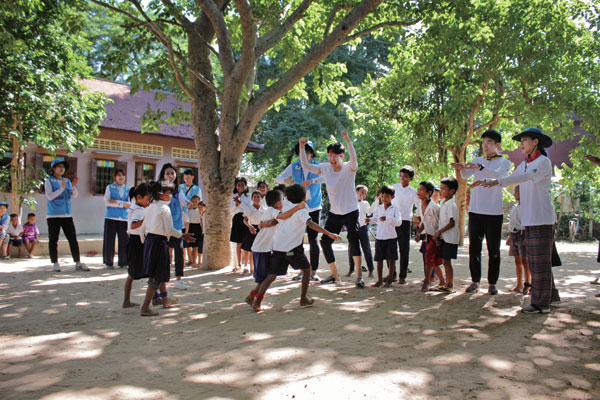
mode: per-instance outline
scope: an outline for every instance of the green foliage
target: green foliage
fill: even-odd
[[[21,148],[29,143],[34,143],[53,153],[60,148],[65,148],[69,154],[90,145],[99,131],[98,127],[105,115],[104,105],[106,100],[104,96],[96,93],[86,93],[79,79],[87,76],[89,69],[84,58],[77,52],[88,47],[88,43],[79,33],[84,22],[83,14],[72,8],[80,5],[78,1],[62,2],[14,0],[0,3],[0,20],[4,22],[0,35],[0,74],[4,82],[0,89],[0,136],[9,139],[0,141],[0,154],[12,151],[13,137]],[[11,169],[1,169],[0,180],[10,182]],[[21,194],[29,193],[30,185],[23,184]]]

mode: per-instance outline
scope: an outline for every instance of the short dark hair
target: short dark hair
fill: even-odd
[[[190,175],[195,176],[194,171],[191,169],[186,169],[183,173],[183,175]]]
[[[501,143],[501,138],[502,138],[501,134],[497,130],[491,129],[487,130],[482,134],[482,139],[484,138],[488,138],[492,140],[496,143]]]
[[[265,198],[267,206],[272,207],[278,202],[282,200],[282,192],[278,190],[272,189],[274,190],[270,190],[266,193]]]
[[[146,195],[151,194],[152,188],[152,184],[154,183],[150,182],[152,183],[141,183],[137,186],[132,187],[129,192],[129,200],[133,199],[135,200],[137,196],[145,197]]]
[[[262,194],[258,191],[256,190],[252,192],[250,197],[252,198],[255,194],[259,195],[262,199]]]
[[[358,191],[362,189],[364,189],[368,191],[368,188],[364,185],[357,185],[356,187],[356,191]]]
[[[193,200],[197,198],[197,199],[201,200],[199,196],[197,195],[195,195],[191,197],[191,200]]]
[[[431,182],[427,181],[423,181],[419,183],[419,186],[424,186],[427,192],[433,194],[435,190],[435,188],[433,184]]]
[[[115,168],[113,171],[113,179],[116,178],[116,177],[119,173],[123,173],[121,174],[126,175],[123,169],[119,168]]]
[[[379,191],[380,194],[388,194],[392,196],[396,195],[395,194],[395,190],[392,186],[388,185],[385,185],[381,187]]]
[[[327,148],[327,153],[332,152],[335,154],[345,154],[345,149],[343,145],[339,142],[335,142],[337,143],[330,144]]]
[[[160,195],[169,190],[172,194],[176,190],[176,186],[171,182],[165,180],[154,182],[150,182],[150,190],[153,200],[159,200]]]
[[[404,165],[400,170],[399,173],[406,173],[411,178],[413,178],[415,173],[415,172],[414,168],[408,165]]]
[[[267,188],[269,188],[269,184],[264,180],[262,180],[258,182],[256,186],[257,188],[264,184]]]
[[[457,179],[453,177],[446,177],[441,180],[440,184],[446,185],[450,190],[454,189],[456,193],[459,187],[459,183]]]
[[[16,213],[12,213],[11,215],[10,213],[10,218],[18,218],[18,215]]]
[[[307,143],[306,145],[305,143],[305,153],[312,153],[313,158],[315,155],[314,149]],[[294,147],[294,151],[296,155],[299,155],[299,143],[297,142]]]
[[[36,216],[35,213],[29,213],[27,216],[27,218],[34,217]]]
[[[285,193],[286,187],[286,185],[284,184],[278,184],[280,185],[276,185],[273,189],[274,190],[280,191],[281,193]]]
[[[305,199],[306,195],[306,190],[303,185],[298,184],[294,184],[294,185],[289,186],[285,189],[285,193],[288,200],[289,201],[294,204],[297,204],[301,202]]]

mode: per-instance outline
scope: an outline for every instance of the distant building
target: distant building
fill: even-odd
[[[149,107],[167,112],[180,107],[190,110],[190,103],[180,103],[169,93],[164,100],[155,100],[155,93],[141,90],[130,96],[130,86],[102,79],[83,80],[86,87],[95,92],[102,92],[114,102],[106,106],[107,115],[100,125],[100,134],[90,148],[68,155],[64,150],[56,152],[69,162],[70,167],[66,174],[68,178],[79,177],[78,191],[80,196],[72,202],[72,212],[76,222],[76,226],[78,234],[93,234],[103,232],[103,223],[105,212],[103,197],[107,185],[113,182],[112,175],[113,168],[121,168],[127,173],[126,184],[132,186],[144,181],[155,180],[163,164],[170,163],[176,166],[180,175],[179,182],[183,182],[181,175],[188,168],[194,171],[197,183],[204,193],[204,188],[199,175],[200,166],[197,160],[192,125],[188,123],[181,123],[176,126],[163,125],[160,132],[141,133],[140,119]],[[26,150],[26,163],[48,170],[53,157],[43,148],[30,143]],[[41,191],[34,195],[37,205],[35,210],[41,234],[47,234],[47,227],[44,221],[46,216],[46,197]],[[257,152],[262,150],[262,145],[250,141],[246,152]],[[10,202],[10,195],[2,193],[0,198],[5,198]],[[25,205],[23,215],[31,212]]]

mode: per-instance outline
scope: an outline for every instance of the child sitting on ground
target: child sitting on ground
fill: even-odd
[[[10,223],[10,219],[7,213],[7,208],[8,204],[5,202],[0,202],[0,246],[2,250],[2,254],[1,254],[0,258],[4,260],[8,260],[9,258],[7,251],[8,244],[10,237],[7,232],[8,226]]]
[[[283,196],[281,192],[277,190],[272,190],[267,192],[264,198],[268,207],[263,211],[261,219],[259,223],[259,231],[252,245],[251,250],[253,255],[254,269],[253,275],[257,284],[245,300],[251,307],[255,297],[259,291],[260,286],[267,276],[269,272],[270,262],[273,245],[279,224],[278,220],[286,219],[293,215],[296,211],[306,207],[306,203],[302,202],[291,208],[284,213],[281,212],[283,206],[282,202]]]
[[[448,293],[454,292],[453,285],[453,269],[451,259],[457,259],[457,251],[460,238],[458,227],[458,208],[453,198],[459,186],[458,181],[454,178],[449,177],[441,180],[440,191],[443,201],[440,208],[439,221],[440,229],[433,235],[433,239],[440,242],[440,254],[443,261],[445,273],[445,285],[438,285],[437,290]]]
[[[397,236],[396,227],[402,225],[402,217],[399,210],[394,206],[391,203],[395,193],[395,189],[390,186],[383,186],[380,190],[379,200],[382,204],[377,207],[371,219],[366,221],[377,224],[376,240],[375,245],[375,257],[374,259],[377,263],[377,273],[378,281],[372,286],[377,287],[383,286],[390,287],[394,278],[395,268],[395,262],[398,258]],[[383,269],[383,260],[387,261],[389,272],[384,284],[382,279]]]
[[[421,202],[417,210],[417,216],[419,217],[420,223],[417,233],[419,235],[423,229],[427,236],[426,242],[425,263],[425,276],[421,290],[423,292],[428,292],[431,284],[432,271],[434,270],[440,281],[439,285],[446,286],[440,266],[444,262],[439,254],[439,246],[432,236],[438,231],[439,225],[440,206],[430,199],[434,191],[434,186],[430,182],[424,181],[419,184],[417,191],[417,196]]]
[[[33,258],[33,254],[36,244],[39,243],[38,237],[39,233],[39,230],[36,224],[36,217],[34,213],[29,213],[27,218],[27,222],[23,226],[23,242],[26,249],[28,253],[28,258]]]
[[[531,288],[531,273],[529,267],[526,250],[525,239],[525,228],[521,225],[520,206],[520,193],[519,186],[515,186],[514,195],[517,202],[512,208],[510,212],[509,229],[509,239],[506,241],[509,246],[509,256],[514,256],[515,262],[517,283],[516,287],[510,290],[513,292],[523,292],[526,296]]]
[[[18,257],[21,258],[21,248],[23,245],[22,237],[23,233],[23,228],[18,219],[18,215],[14,213],[10,215],[10,222],[8,227],[7,232],[10,238],[9,243],[7,247],[7,254],[10,254],[10,250],[12,246],[17,247],[18,251]]]
[[[259,291],[255,296],[252,307],[257,311],[261,311],[261,303],[268,288],[275,280],[278,275],[286,275],[289,264],[296,270],[300,269],[303,273],[301,288],[300,306],[308,306],[313,304],[314,300],[307,296],[307,292],[311,274],[311,264],[304,253],[303,240],[306,226],[328,236],[335,241],[341,241],[340,236],[330,232],[313,222],[307,210],[303,209],[293,214],[291,218],[281,221],[274,242],[268,275],[261,285]],[[286,188],[286,198],[294,205],[304,202],[306,197],[306,189],[301,185],[295,184]]]

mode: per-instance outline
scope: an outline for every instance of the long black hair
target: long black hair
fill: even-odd
[[[248,194],[249,191],[247,181],[245,177],[236,177],[234,183],[233,194],[236,194],[237,192],[237,191],[236,187],[238,182],[243,182],[246,186],[246,190],[241,194]]]
[[[165,180],[161,180],[163,181],[151,182],[149,185],[151,196],[153,201],[157,201],[160,200],[160,196],[167,191],[171,191],[172,194],[176,188],[173,183],[169,182]]]
[[[158,181],[165,181],[165,177],[164,177],[166,169],[170,168],[174,170],[175,174],[175,179],[173,182],[174,186],[175,186],[172,192],[173,194],[177,193],[177,192],[179,188],[178,177],[178,173],[177,168],[170,163],[167,163],[163,165],[161,169],[158,177]]]
[[[142,183],[135,187],[132,187],[129,192],[129,199],[131,200],[135,200],[138,195],[142,197],[144,197],[149,194],[150,194],[151,190],[151,185],[155,182],[152,182],[148,183]]]

